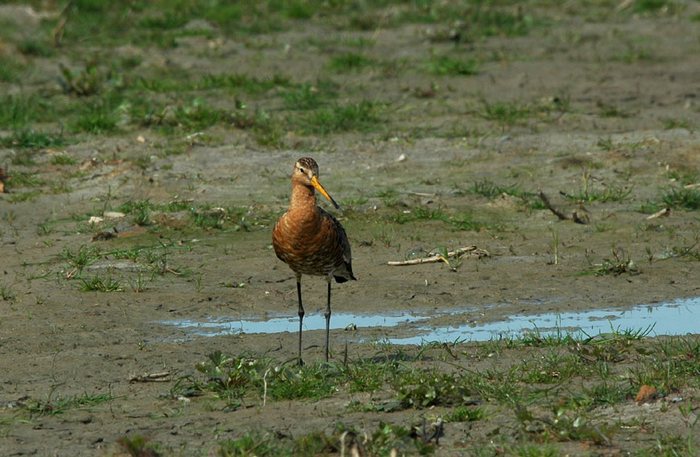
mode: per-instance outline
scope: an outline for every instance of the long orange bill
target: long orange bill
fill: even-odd
[[[338,204],[336,202],[325,189],[321,184],[316,176],[311,177],[311,183],[318,192],[320,193],[331,202],[336,209],[340,208]]]

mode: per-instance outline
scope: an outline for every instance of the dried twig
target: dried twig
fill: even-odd
[[[659,211],[646,217],[647,220],[649,220],[670,215],[671,210],[668,206]]]
[[[389,261],[387,264],[391,266],[398,266],[415,265],[427,263],[445,262],[449,264],[447,258],[458,257],[467,254],[480,258],[489,256],[489,254],[486,250],[480,249],[472,245],[448,252],[446,257],[442,254],[437,254],[427,257],[401,261]]]
[[[69,0],[61,11],[59,15],[59,19],[57,24],[52,31],[53,43],[54,47],[59,48],[61,45],[65,30],[65,27],[67,23],[69,12],[75,2],[73,0]]]
[[[171,373],[166,371],[166,372],[149,373],[142,375],[132,375],[129,379],[129,383],[138,382],[169,382]]]
[[[263,394],[263,398],[262,407],[265,407],[266,405],[267,392],[268,388],[267,377],[271,369],[272,368],[268,368],[265,372],[263,378],[264,387]]]
[[[545,206],[561,220],[570,220],[576,223],[581,224],[588,224],[590,221],[589,217],[585,209],[581,208],[583,210],[580,212],[575,210],[569,215],[565,214],[565,213],[558,209],[551,203],[549,199],[543,191],[539,191],[538,195],[543,202]]]

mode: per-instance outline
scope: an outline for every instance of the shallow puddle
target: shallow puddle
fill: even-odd
[[[679,299],[668,303],[638,306],[623,310],[596,310],[574,313],[555,313],[513,316],[507,320],[480,324],[463,324],[438,326],[430,324],[431,316],[408,313],[389,315],[375,315],[344,313],[333,313],[331,324],[332,329],[379,327],[385,328],[403,326],[411,336],[386,338],[388,342],[395,344],[418,344],[426,342],[485,341],[506,337],[518,337],[534,331],[542,335],[548,335],[560,333],[581,336],[593,336],[613,330],[648,331],[649,336],[666,335],[680,335],[700,332],[700,297],[688,299]],[[297,317],[276,317],[266,320],[235,320],[222,318],[205,321],[181,320],[167,320],[159,323],[177,327],[194,336],[216,336],[245,333],[266,333],[297,332],[299,326]],[[325,318],[319,314],[307,314],[304,320],[304,331],[325,329]],[[462,309],[450,313],[456,317],[468,313]]]

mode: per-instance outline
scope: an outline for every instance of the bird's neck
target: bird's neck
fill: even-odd
[[[293,185],[292,190],[289,211],[303,211],[308,212],[310,208],[315,210],[317,204],[316,201],[316,197],[314,189],[303,185]]]

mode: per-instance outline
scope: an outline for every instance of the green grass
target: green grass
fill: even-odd
[[[428,64],[428,71],[433,74],[440,76],[466,76],[478,74],[478,63],[473,59],[468,59],[468,60],[447,56],[437,56],[432,58]]]
[[[668,190],[662,195],[661,199],[663,203],[670,207],[689,210],[696,210],[700,209],[700,190],[692,188],[677,188],[675,187]]]
[[[674,11],[676,6],[676,2],[671,0],[635,0],[632,5],[632,10],[637,13],[656,13],[664,9]]]
[[[700,386],[700,341],[696,337],[647,339],[650,329],[617,329],[611,327],[611,332],[592,337],[581,334],[575,337],[562,329],[552,334],[510,339],[501,339],[479,344],[425,345],[414,349],[380,345],[374,356],[342,363],[318,363],[301,367],[262,356],[229,356],[217,351],[196,366],[198,374],[181,377],[171,391],[173,396],[218,399],[212,406],[233,409],[283,401],[359,398],[356,393],[371,393],[364,402],[357,400],[345,404],[346,411],[374,414],[405,409],[425,412],[449,423],[469,422],[482,423],[489,429],[493,413],[498,415],[500,423],[527,431],[517,443],[519,449],[527,449],[527,455],[536,455],[539,448],[549,456],[560,442],[607,444],[630,432],[600,413],[600,409],[630,403],[641,384],[655,385],[662,396]],[[265,431],[251,430],[220,444],[229,455],[242,455],[254,448],[264,455],[299,455],[311,449],[315,452],[339,452],[339,437],[347,431],[365,435],[366,449],[403,449],[408,453],[435,450],[435,424],[425,421],[406,425],[380,423],[378,430],[349,429],[340,423],[331,433],[314,432],[292,439],[270,440]],[[685,440],[684,446],[693,446],[693,442]],[[502,412],[510,413],[510,419],[504,418]]]
[[[119,206],[118,210],[126,214],[131,215],[132,221],[139,226],[147,226],[151,224],[151,213],[154,207],[149,200],[130,200]]]
[[[28,93],[12,95],[0,95],[0,127],[14,131],[29,130],[32,123],[53,119],[55,112],[48,98],[42,97]]]
[[[124,291],[120,281],[111,277],[112,276],[103,277],[99,275],[96,275],[89,278],[80,278],[80,290],[84,292],[115,292]]]
[[[55,165],[64,166],[75,165],[78,161],[73,157],[66,153],[61,153],[52,156],[50,162],[50,163]]]
[[[66,248],[59,254],[58,258],[66,262],[70,268],[79,273],[86,267],[101,258],[102,254],[97,247],[88,245],[82,245],[76,250]]]
[[[611,275],[618,276],[625,273],[634,275],[639,273],[639,269],[636,263],[632,260],[624,249],[616,247],[611,248],[611,256],[603,258],[601,263],[591,263],[590,267],[583,273],[591,273],[597,276],[604,276]]]
[[[295,111],[300,110],[312,110],[320,107],[326,104],[337,96],[337,87],[334,83],[327,81],[320,81],[315,84],[302,84],[296,87],[290,88],[282,94],[286,109]]]
[[[580,192],[572,194],[566,194],[566,198],[573,201],[584,202],[599,202],[603,203],[610,202],[621,202],[626,200],[632,194],[632,188],[613,184],[600,189],[584,188]]]
[[[482,408],[476,407],[461,406],[457,406],[444,418],[449,422],[470,422],[482,420],[486,417],[486,414]]]
[[[301,128],[304,133],[325,135],[350,131],[354,131],[367,132],[379,129],[382,122],[378,112],[379,108],[376,103],[368,101],[357,102],[344,105],[335,105],[318,109],[309,113],[301,122]]]
[[[71,127],[74,132],[81,132],[99,135],[114,133],[119,129],[117,125],[119,120],[117,111],[118,105],[116,99],[104,98],[97,99],[87,102],[78,115],[71,123]]]
[[[675,118],[667,117],[662,120],[664,130],[680,129],[693,130],[693,126],[689,120],[685,118]]]
[[[0,82],[11,83],[15,83],[21,80],[22,76],[26,69],[25,65],[24,65],[16,60],[6,56],[0,56]]]
[[[7,147],[11,147],[25,149],[40,149],[64,146],[68,142],[62,132],[56,133],[41,132],[28,129],[15,130],[12,135],[0,139],[0,146]]]
[[[350,52],[332,57],[328,63],[328,68],[333,71],[340,73],[358,71],[376,64],[375,60],[358,53]]]
[[[206,74],[195,78],[186,73],[157,74],[152,77],[138,77],[132,88],[146,90],[157,93],[210,91],[224,89],[234,94],[262,95],[274,89],[285,88],[291,88],[295,86],[286,76],[276,74],[266,78],[256,77],[241,73]]]
[[[617,106],[607,103],[601,101],[597,103],[599,109],[599,113],[601,117],[608,118],[627,118],[631,116],[631,113],[628,112]]]
[[[39,57],[52,57],[54,54],[54,49],[48,42],[41,39],[35,38],[28,38],[18,43],[17,47],[20,52],[26,56]]]
[[[456,18],[460,18],[463,23],[458,29],[456,36],[450,38],[454,41],[470,42],[493,36],[520,36],[527,35],[536,25],[540,25],[540,21],[530,14],[526,13],[529,9],[502,8],[498,2],[463,3],[457,2],[416,2],[408,8],[404,9],[403,14],[394,20],[392,24],[399,25],[407,22],[420,23],[442,23],[452,21]]]
[[[10,302],[15,300],[16,298],[16,294],[11,287],[3,284],[0,284],[0,297],[3,301]]]
[[[530,107],[526,105],[514,102],[494,102],[492,103],[484,101],[482,110],[480,114],[484,119],[496,122],[503,127],[512,126],[521,122],[528,118],[533,113]]]
[[[117,443],[129,456],[148,457],[157,457],[162,455],[159,451],[160,446],[156,443],[152,443],[149,439],[141,435],[135,434],[128,436],[124,436],[117,439]]]
[[[416,207],[407,212],[402,212],[393,216],[392,221],[400,224],[404,224],[423,221],[438,221],[443,222],[453,227],[454,229],[467,231],[478,230],[487,226],[485,224],[474,219],[471,213],[456,214],[452,215],[448,214],[441,209],[431,209],[423,207]]]
[[[111,402],[114,398],[112,394],[86,394],[73,396],[52,398],[52,394],[46,401],[41,401],[37,400],[28,402],[25,408],[29,412],[31,416],[50,416],[63,414],[70,410],[78,408],[87,408],[101,405],[105,403]]]
[[[505,194],[514,197],[519,198],[524,205],[531,209],[545,209],[544,205],[537,193],[532,192],[521,189],[518,185],[514,184],[507,186],[499,185],[488,179],[482,179],[473,183],[471,190],[472,193],[479,195],[492,200]]]

